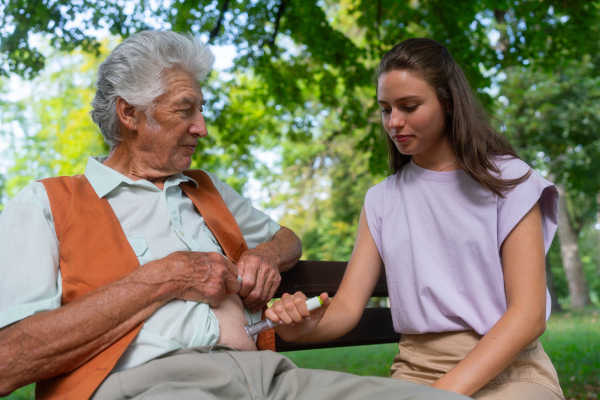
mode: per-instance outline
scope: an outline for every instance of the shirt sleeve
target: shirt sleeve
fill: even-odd
[[[381,231],[382,227],[382,218],[384,198],[384,187],[386,180],[368,190],[365,198],[364,207],[369,230],[379,252],[381,258],[384,258],[383,252]]]
[[[59,266],[59,243],[56,236],[47,194],[42,183],[35,182],[24,189],[12,200],[8,203],[5,209],[0,215],[0,283],[0,328],[42,311],[57,309],[61,304],[62,287]]]
[[[205,171],[209,176],[231,212],[239,226],[249,249],[254,248],[260,244],[271,240],[276,233],[280,230],[280,225],[278,224],[266,214],[253,207],[250,200],[242,196],[230,186],[221,180],[213,173]]]
[[[516,159],[501,161],[499,165],[503,179],[514,179],[522,176],[531,170],[531,175],[523,182],[509,192],[505,194],[505,198],[498,198],[498,251],[508,235],[534,205],[538,202],[541,210],[545,251],[548,252],[558,225],[558,206],[559,196],[556,186],[542,177],[534,171],[523,161]]]

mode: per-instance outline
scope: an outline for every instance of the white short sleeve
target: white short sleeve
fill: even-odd
[[[59,244],[55,232],[47,194],[42,183],[36,182],[29,185],[7,204],[6,208],[0,215],[0,283],[0,328],[42,311],[57,309],[61,303],[62,288],[59,267]]]

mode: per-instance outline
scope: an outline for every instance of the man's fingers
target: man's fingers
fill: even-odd
[[[257,274],[256,264],[251,262],[249,263],[245,262],[247,259],[243,259],[239,263],[243,272],[241,275],[243,279],[241,288],[238,294],[243,298],[249,295],[253,289],[255,285],[257,278],[256,274]]]
[[[263,265],[262,268],[258,266],[258,259],[252,263],[252,267],[256,272],[254,285],[246,296],[242,296],[242,294],[239,295],[242,297],[247,297],[244,299],[244,303],[248,308],[251,304],[253,306],[257,306],[257,302],[262,302],[262,295],[266,279],[266,269]]]
[[[238,279],[238,275],[233,275],[228,271],[226,272],[225,273],[224,280],[225,286],[224,284],[223,291],[224,295],[222,297],[223,299],[226,295],[230,294],[234,294],[239,292],[241,285]]]

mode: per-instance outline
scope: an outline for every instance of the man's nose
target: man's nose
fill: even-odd
[[[200,138],[208,136],[208,132],[203,114],[201,112],[197,112],[196,118],[194,120],[188,130],[189,133]]]

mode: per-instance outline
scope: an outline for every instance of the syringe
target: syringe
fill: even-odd
[[[270,319],[266,318],[254,324],[245,326],[245,329],[249,337],[252,337],[274,327],[278,325],[277,323],[273,322]],[[306,304],[309,312],[322,306],[323,303],[319,296],[306,300]]]

